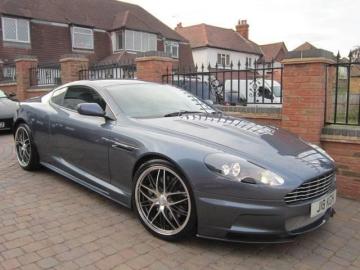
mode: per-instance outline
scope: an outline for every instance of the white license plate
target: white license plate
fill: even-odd
[[[5,122],[0,122],[0,129],[5,127]]]
[[[315,202],[314,201],[311,205],[311,210],[310,217],[312,218],[321,214],[325,213],[327,209],[328,209],[334,205],[336,201],[336,190],[335,190],[331,193],[326,195],[320,199]]]

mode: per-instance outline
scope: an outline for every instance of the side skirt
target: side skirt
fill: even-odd
[[[119,189],[115,187],[111,186],[111,190],[105,187],[110,185],[109,183],[104,183],[104,185],[98,181],[97,180],[97,184],[102,186],[104,188],[100,188],[76,177],[61,169],[51,164],[44,162],[40,162],[41,164],[42,165],[50,170],[63,176],[66,178],[71,180],[97,193],[127,208],[131,208],[131,203],[128,203],[121,200],[115,197],[124,197],[123,192]],[[118,190],[120,191],[115,191]]]

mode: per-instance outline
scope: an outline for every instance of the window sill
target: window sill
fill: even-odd
[[[14,47],[24,49],[31,49],[31,43],[18,42],[12,41],[7,41],[3,40],[3,46],[6,47]]]
[[[95,52],[94,49],[84,49],[76,48],[72,48],[73,53],[74,52],[85,53],[93,53]]]

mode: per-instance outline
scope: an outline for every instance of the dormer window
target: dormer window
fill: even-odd
[[[178,58],[179,56],[179,43],[177,42],[169,41],[165,41],[165,52],[171,56],[173,58]]]
[[[113,41],[114,51],[124,50],[140,52],[157,51],[157,38],[156,34],[130,30],[121,30],[123,31],[114,32],[112,35]]]
[[[78,49],[93,50],[94,48],[94,35],[93,30],[88,28],[76,27],[75,26],[71,28],[72,36],[72,48],[74,49]]]
[[[25,19],[14,18],[6,17],[2,17],[3,40],[11,42],[30,43],[30,30],[29,21]]]

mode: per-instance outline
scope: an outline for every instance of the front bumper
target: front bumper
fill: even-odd
[[[10,118],[6,119],[1,119],[0,117],[0,131],[7,130],[11,130],[13,125],[13,120],[12,118],[8,119]]]
[[[213,195],[199,193],[197,194],[198,237],[236,242],[257,243],[280,242],[288,242],[298,235],[314,230],[326,223],[334,213],[333,208],[329,208],[324,214],[310,218],[310,211],[311,203],[316,200],[292,205],[288,205],[282,201],[263,201],[243,200],[239,198],[220,198]]]

